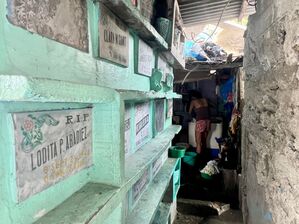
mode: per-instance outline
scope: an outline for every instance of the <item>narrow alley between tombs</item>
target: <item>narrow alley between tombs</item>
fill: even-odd
[[[0,2],[0,222],[6,224],[241,224],[299,224],[299,175],[299,160],[299,0],[56,0],[48,1],[26,0],[6,0]]]

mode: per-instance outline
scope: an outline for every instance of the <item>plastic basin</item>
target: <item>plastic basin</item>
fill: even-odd
[[[211,176],[205,173],[201,173],[202,178],[206,179],[207,180],[212,180],[213,178],[213,176]]]
[[[185,155],[182,160],[183,160],[183,162],[191,166],[194,166],[196,162],[196,159],[197,153],[193,152],[186,152]]]
[[[179,146],[173,146],[169,148],[169,157],[174,158],[180,158],[184,157],[186,149],[185,147]]]

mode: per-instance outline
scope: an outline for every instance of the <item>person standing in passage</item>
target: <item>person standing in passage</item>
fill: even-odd
[[[206,99],[202,97],[201,93],[197,91],[193,91],[191,94],[191,101],[189,111],[190,115],[194,110],[196,121],[195,131],[196,145],[196,151],[198,154],[202,154],[206,147],[206,142],[207,138],[210,128],[210,120],[208,103]]]

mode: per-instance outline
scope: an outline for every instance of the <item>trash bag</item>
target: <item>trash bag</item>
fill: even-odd
[[[191,57],[192,57],[199,61],[205,61],[209,60],[209,58],[205,51],[204,51],[199,43],[194,43],[191,49]]]
[[[204,33],[204,35],[201,35],[201,34],[197,36],[196,39],[185,41],[184,48],[184,54],[185,58],[191,61],[196,60],[201,61],[205,61],[209,60],[207,56],[207,55],[202,48],[202,46],[204,43],[206,37]]]
[[[196,60],[199,61],[226,61],[227,57],[227,53],[218,45],[212,42],[207,42],[203,41],[203,37],[198,37],[202,39],[195,40],[190,40],[185,42],[184,47],[184,54],[186,59],[190,61]]]
[[[227,53],[218,45],[212,42],[207,42],[202,45],[202,48],[208,56],[212,61],[225,61],[227,57]]]

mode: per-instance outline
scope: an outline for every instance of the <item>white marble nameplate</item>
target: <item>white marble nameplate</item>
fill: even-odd
[[[16,177],[18,193],[18,200],[22,201],[31,196],[78,172],[79,171],[92,165],[92,108],[81,109],[53,111],[32,112],[22,113],[14,113],[13,117],[15,132]]]

